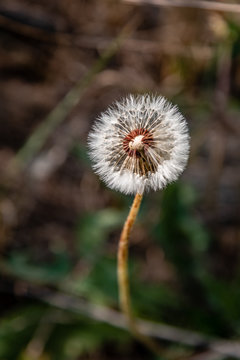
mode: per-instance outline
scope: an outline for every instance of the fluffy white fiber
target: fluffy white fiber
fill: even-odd
[[[117,102],[99,117],[96,121],[89,135],[88,141],[89,147],[89,153],[93,163],[93,167],[95,171],[100,177],[110,188],[118,190],[126,194],[142,193],[151,189],[156,190],[161,189],[171,182],[177,179],[184,169],[188,160],[189,148],[189,138],[187,124],[177,107],[172,105],[162,96],[141,95],[137,96],[130,95],[120,102]]]

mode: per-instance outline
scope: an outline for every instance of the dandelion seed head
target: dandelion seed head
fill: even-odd
[[[143,95],[137,96],[130,95],[120,102],[117,102],[105,112],[102,113],[95,123],[89,135],[88,141],[89,147],[89,153],[93,163],[93,167],[95,171],[110,188],[115,189],[127,194],[143,193],[144,191],[161,189],[171,182],[176,180],[183,171],[187,163],[189,151],[189,138],[187,125],[186,121],[179,111],[177,107],[168,102],[164,97],[160,96]]]

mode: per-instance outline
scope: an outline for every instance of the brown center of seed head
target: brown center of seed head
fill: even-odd
[[[144,145],[144,142],[143,144],[142,140],[144,136],[143,135],[139,135],[134,138],[134,139],[129,142],[129,148],[132,150],[141,151],[143,149]]]
[[[134,157],[132,156],[139,157],[141,156],[141,151],[143,151],[152,144],[153,138],[149,131],[145,129],[141,128],[140,129],[136,129],[130,132],[123,140],[123,145],[124,151],[128,153],[129,156]]]

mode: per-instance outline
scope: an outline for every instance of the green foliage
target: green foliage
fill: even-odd
[[[43,315],[45,311],[45,307],[41,306],[35,306],[29,305],[16,310],[11,313],[7,315],[1,320],[0,329],[0,359],[12,360],[16,360],[21,352],[30,340],[35,330],[38,323]]]
[[[177,268],[179,276],[185,277],[190,276],[195,276],[199,277],[203,272],[205,267],[202,266],[202,262],[203,256],[207,249],[209,244],[209,237],[206,231],[201,224],[196,218],[192,212],[195,199],[195,195],[192,188],[186,185],[182,185],[178,182],[167,187],[164,192],[162,200],[162,212],[160,222],[155,226],[154,234],[157,240],[164,249],[167,255]]]
[[[167,188],[164,192],[162,200],[162,211],[160,221],[154,228],[153,233],[156,240],[164,250],[166,256],[174,266],[181,285],[181,290],[178,295],[178,299],[173,307],[168,308],[169,310],[174,309],[173,314],[180,320],[179,325],[185,326],[185,319],[188,318],[188,323],[193,328],[221,336],[226,336],[233,331],[233,325],[236,332],[239,327],[239,306],[237,305],[239,296],[239,279],[237,278],[230,284],[220,279],[215,278],[208,266],[210,261],[209,256],[209,250],[212,240],[194,212],[194,204],[197,199],[193,189],[189,186],[179,183],[175,183]],[[168,317],[168,321],[175,323],[175,318]],[[180,314],[184,314],[183,319]]]
[[[81,218],[77,226],[77,243],[78,251],[79,255],[83,257],[86,261],[96,262],[104,251],[104,246],[108,238],[109,233],[118,227],[120,227],[124,220],[124,214],[121,212],[111,208],[108,208],[92,214],[87,214]]]
[[[69,324],[59,324],[54,330],[49,339],[46,349],[49,353],[53,353],[51,359],[56,360],[73,360],[82,354],[87,354],[92,352],[99,348],[103,344],[112,343],[120,349],[120,345],[129,340],[127,334],[122,331],[113,328],[107,325],[82,319]]]
[[[146,230],[151,239],[149,246],[155,241],[163,249],[166,259],[174,266],[179,286],[173,287],[166,284],[144,282],[140,276],[139,268],[143,260],[131,252],[129,268],[132,295],[135,312],[139,316],[201,331],[215,335],[227,336],[233,332],[240,334],[239,285],[238,276],[230,283],[215,277],[208,266],[209,260],[209,251],[213,241],[198,218],[196,208],[197,197],[192,187],[181,183],[176,183],[165,189],[161,199],[155,198],[156,203],[145,201],[139,217],[144,222],[149,220],[145,216],[149,210],[149,206],[161,205],[160,218],[146,226]],[[83,265],[83,270],[77,276],[68,254],[62,250],[55,254],[51,264],[34,262],[29,253],[12,252],[2,265],[9,273],[23,279],[36,283],[58,285],[62,289],[83,297],[93,303],[99,303],[114,307],[118,306],[118,298],[116,268],[116,259],[117,241],[112,243],[119,235],[126,213],[111,207],[94,213],[89,213],[81,217],[76,226],[76,249],[77,257]],[[81,354],[90,353],[112,340],[118,343],[122,341],[122,333],[102,324],[69,316],[66,323],[53,319],[53,328],[44,347],[44,351],[53,359],[74,360]],[[20,310],[19,314],[10,314],[2,324],[0,330],[0,359],[9,360],[15,359],[22,354],[21,360],[28,360],[25,353],[27,345],[38,327],[46,311],[44,307],[36,308],[30,306]],[[16,344],[14,351],[10,345],[14,340]],[[21,329],[20,335],[17,323]]]
[[[2,262],[2,266],[6,269],[5,270],[12,274],[17,275],[17,277],[33,282],[46,284],[55,283],[59,282],[61,280],[69,273],[71,266],[68,254],[66,252],[62,252],[55,253],[54,260],[50,263],[45,263],[33,261],[30,253],[24,252],[18,252],[14,251],[9,255],[8,261]]]
[[[80,279],[70,278],[65,286],[65,288],[69,291],[82,296],[94,302],[94,303],[98,303],[117,306],[118,300],[117,282],[116,273],[116,258],[110,258],[105,256],[98,259],[98,262],[92,267],[90,269],[85,276],[83,275]]]
[[[107,242],[113,230],[120,227],[124,220],[124,213],[114,209],[108,208],[110,209],[101,210],[95,213],[87,214],[81,218],[77,226],[76,233],[78,254],[83,261],[87,263],[88,269],[87,275],[78,280],[73,279],[68,285],[68,289],[77,293],[85,296],[95,302],[112,303],[117,303],[116,261],[116,255],[108,256],[105,255]]]
[[[107,325],[90,321],[80,317],[72,318],[72,316],[63,316],[62,312],[56,311],[45,306],[38,306],[28,305],[16,310],[2,319],[0,327],[0,359],[15,360],[33,360],[30,349],[32,343],[39,344],[42,349],[39,354],[44,359],[44,355],[54,360],[73,360],[83,354],[87,354],[92,352],[99,348],[102,344],[112,343],[121,350],[120,346],[128,341],[129,337],[126,332],[111,327]]]

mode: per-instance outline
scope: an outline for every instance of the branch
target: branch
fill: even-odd
[[[229,356],[238,359],[240,358],[240,343],[226,340],[222,340],[214,338],[210,338],[203,334],[189,330],[183,329],[168,325],[156,323],[149,321],[137,319],[136,322],[141,332],[147,336],[150,336],[160,340],[164,340],[194,347],[195,348],[205,348],[215,353],[225,356]],[[121,329],[127,330],[127,324],[122,314],[118,311],[102,306],[93,304],[75,297],[60,292],[44,291],[40,288],[36,290],[36,288],[30,291],[30,296],[37,298],[50,305],[63,310],[74,312],[74,313],[83,315],[91,319],[99,321]]]
[[[216,1],[196,0],[198,1],[186,0],[123,0],[123,2],[131,4],[142,5],[164,6],[173,7],[195,8],[199,9],[216,11],[227,12],[240,13],[240,6],[239,4],[229,3],[221,3]]]

